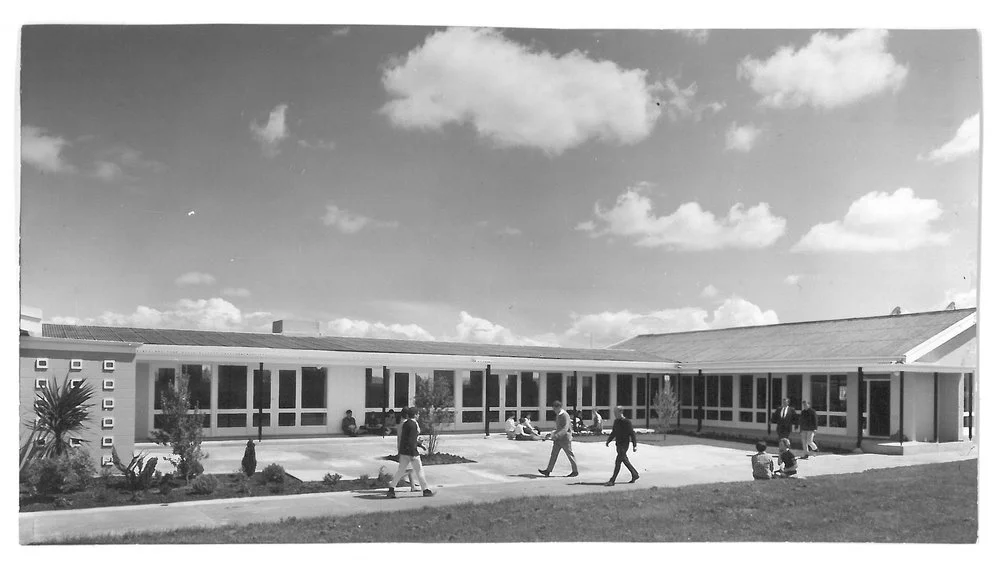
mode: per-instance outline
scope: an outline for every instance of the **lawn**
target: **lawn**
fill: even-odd
[[[290,519],[277,523],[227,527],[186,529],[157,533],[83,538],[63,541],[70,544],[277,543],[423,542],[639,541],[664,542],[691,541],[783,541],[968,543],[977,541],[977,459],[958,462],[876,470],[863,473],[763,482],[743,482],[628,491],[613,491],[569,497],[519,498],[484,504],[473,503],[422,509],[409,525],[398,522],[398,512],[306,519]],[[379,529],[389,523],[399,527],[391,530]],[[625,533],[610,526],[629,526]],[[559,530],[542,528],[558,524]]]

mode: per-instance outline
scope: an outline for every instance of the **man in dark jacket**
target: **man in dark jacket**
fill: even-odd
[[[817,426],[817,416],[815,410],[811,408],[809,401],[802,401],[802,410],[799,417],[800,430],[802,447],[805,454],[800,458],[808,459],[811,451],[817,452],[818,448],[814,441],[814,437]]]
[[[416,474],[420,484],[423,488],[423,496],[431,496],[435,495],[430,489],[424,472],[418,449],[420,429],[416,417],[417,413],[416,408],[410,407],[405,410],[407,419],[401,426],[398,443],[399,466],[392,480],[389,485],[387,498],[396,498],[395,486],[406,473],[407,468],[411,466]]]
[[[795,410],[790,407],[790,402],[789,398],[783,398],[781,408],[775,411],[771,417],[771,421],[777,425],[777,433],[778,439],[785,438],[789,438],[793,427],[797,422],[797,414]]]
[[[637,452],[637,441],[633,426],[630,420],[624,417],[622,406],[616,406],[615,411],[616,418],[613,424],[612,430],[605,444],[607,447],[612,440],[616,442],[617,455],[612,476],[605,486],[614,486],[618,474],[623,463],[632,475],[630,483],[636,482],[639,478],[639,474],[630,462],[628,455],[628,445],[632,446],[633,452]]]

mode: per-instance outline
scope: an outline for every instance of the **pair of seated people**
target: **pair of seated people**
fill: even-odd
[[[780,438],[779,443],[779,449],[778,460],[781,468],[775,470],[771,454],[766,453],[766,443],[760,440],[756,444],[757,453],[752,457],[753,479],[758,480],[767,480],[775,478],[789,478],[797,474],[797,466],[796,459],[791,450],[791,442],[786,438]]]
[[[365,424],[365,430],[369,433],[385,435],[390,434],[396,434],[398,430],[398,423],[395,411],[390,409],[385,416],[384,422],[373,418]],[[347,410],[341,424],[341,428],[343,433],[349,436],[355,436],[359,435],[360,431],[353,416],[352,410]]]
[[[518,422],[512,414],[506,422],[505,428],[508,439],[515,440],[543,440],[540,430],[534,427],[528,417],[522,417]]]

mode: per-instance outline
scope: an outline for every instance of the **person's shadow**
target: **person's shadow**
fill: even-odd
[[[570,485],[594,486],[604,486],[606,482],[576,482],[568,484]]]
[[[532,479],[541,478],[556,478],[558,477],[551,476],[547,477],[543,475],[536,473],[521,473],[519,474],[512,474],[507,476],[511,477],[515,477]]]

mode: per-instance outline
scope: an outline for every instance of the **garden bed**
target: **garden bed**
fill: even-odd
[[[447,453],[432,453],[434,454],[421,455],[421,460],[422,464],[427,466],[436,465],[472,463],[477,462],[460,456]],[[389,455],[381,458],[384,460],[398,462],[399,458],[398,455]]]

